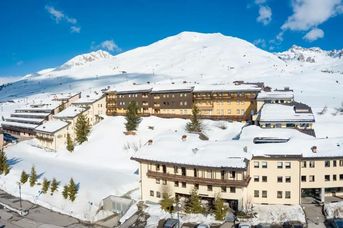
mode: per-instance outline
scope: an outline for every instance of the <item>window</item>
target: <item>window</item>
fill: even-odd
[[[199,184],[194,184],[194,188],[198,190],[199,188]]]
[[[277,162],[277,168],[279,169],[283,168],[283,162]]]
[[[156,193],[156,197],[159,198],[161,197],[161,193],[157,191]]]
[[[262,163],[262,168],[267,168],[267,163],[268,162],[264,161]]]
[[[341,166],[342,168],[343,164],[343,160],[339,160],[339,166]]]
[[[186,182],[182,182],[182,188],[186,188]]]
[[[152,196],[154,196],[154,191],[150,190],[150,196],[154,197]]]
[[[207,187],[207,191],[212,191],[212,185],[208,185]]]
[[[175,187],[179,187],[179,182],[177,181],[175,181],[174,184]]]
[[[262,182],[267,182],[267,176],[262,176]]]
[[[174,166],[174,173],[177,174],[178,172],[178,167],[176,166]]]
[[[262,192],[262,198],[267,198],[267,192],[268,191],[264,190]]]
[[[237,109],[236,113],[237,111],[237,114],[240,114],[240,109]]]
[[[194,168],[194,177],[197,177],[197,170],[198,169]]]
[[[306,163],[307,165],[306,161],[302,161],[302,165],[301,166],[302,168],[306,168]]]
[[[309,166],[310,168],[314,168],[315,166],[315,161],[309,161]]]
[[[283,177],[282,176],[278,176],[277,178],[277,182],[280,183],[284,182],[283,181]]]
[[[330,181],[330,175],[325,175],[324,177],[325,181]]]
[[[156,184],[160,184],[160,179],[156,179]]]
[[[330,161],[325,161],[325,167],[330,167]]]
[[[231,109],[228,109],[227,112],[227,114],[231,114]]]
[[[159,171],[160,169],[160,165],[158,164],[156,164],[156,171]]]
[[[221,192],[225,192],[224,193],[226,192],[226,187],[224,186],[221,187]]]
[[[277,191],[277,198],[282,198],[282,191]]]
[[[234,187],[230,187],[230,193],[235,193],[236,192],[236,188]]]
[[[306,176],[301,176],[301,180],[302,182],[306,182]]]
[[[285,179],[286,184],[287,183],[291,183],[291,177],[290,176],[286,176]]]
[[[337,161],[335,159],[333,162],[333,167],[336,167],[337,165]]]
[[[236,171],[231,171],[230,174],[230,178],[235,178],[236,177],[235,172]]]
[[[259,163],[260,162],[256,161],[254,163],[254,168],[259,168]]]
[[[343,180],[343,174],[340,174],[339,177],[340,180]]]
[[[285,162],[285,167],[286,169],[290,169],[291,167],[291,163],[289,162]]]
[[[259,176],[254,176],[254,182],[259,182]]]
[[[337,179],[337,175],[334,174],[333,177],[333,181],[336,181]]]
[[[257,198],[259,197],[259,191],[258,190],[254,190],[254,197]]]
[[[309,182],[314,182],[315,180],[315,176],[314,175],[310,175],[309,178]]]
[[[186,168],[185,167],[181,167],[182,175],[182,176],[186,176]]]
[[[291,192],[289,191],[285,191],[285,197],[286,199],[290,199],[291,197]]]
[[[167,180],[163,180],[162,184],[165,185],[167,185]]]

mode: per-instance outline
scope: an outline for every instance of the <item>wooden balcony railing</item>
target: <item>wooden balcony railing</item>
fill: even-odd
[[[237,180],[219,179],[205,178],[199,177],[185,176],[173,174],[158,172],[153,171],[149,170],[146,175],[150,178],[155,178],[162,179],[170,181],[175,181],[184,182],[192,184],[206,185],[219,186],[223,186],[242,187],[246,187],[250,181],[250,177],[246,176],[243,180]]]

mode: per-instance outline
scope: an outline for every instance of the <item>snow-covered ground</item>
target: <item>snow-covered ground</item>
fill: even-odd
[[[325,214],[327,219],[338,218],[343,218],[343,201],[339,201],[341,202],[330,203],[326,203],[324,204],[324,208]]]
[[[253,213],[256,213],[255,216],[247,221],[253,225],[257,225],[261,223],[274,224],[281,224],[288,221],[295,221],[300,222],[304,224],[306,223],[305,213],[304,212],[300,205],[254,205],[253,209]]]
[[[343,114],[335,112],[343,100],[343,61],[336,52],[328,52],[318,49],[303,49],[295,47],[283,53],[272,54],[259,49],[244,40],[219,34],[204,34],[189,32],[184,32],[157,42],[146,47],[138,48],[116,56],[100,51],[77,56],[59,67],[45,70],[26,76],[21,81],[13,82],[0,90],[0,121],[16,109],[36,102],[47,101],[52,93],[66,92],[78,92],[89,93],[107,88],[119,88],[123,85],[144,84],[148,82],[152,85],[159,83],[169,84],[186,81],[191,86],[198,84],[203,86],[220,83],[231,83],[235,80],[255,81],[263,82],[274,89],[287,86],[294,90],[295,100],[310,105],[313,110],[316,122],[314,125],[317,138],[343,138]],[[61,181],[59,192],[53,195],[39,195],[40,186],[30,188],[27,183],[23,187],[23,198],[82,219],[93,220],[100,216],[95,214],[101,200],[109,195],[122,195],[138,187],[137,163],[129,159],[150,139],[156,140],[176,135],[185,134],[184,127],[187,120],[177,119],[144,118],[135,136],[124,136],[124,117],[108,117],[93,128],[88,142],[76,147],[73,153],[63,150],[53,153],[35,147],[35,140],[26,141],[6,148],[7,155],[11,162],[12,169],[8,176],[0,176],[0,188],[18,196],[18,181],[22,170],[29,172],[32,165],[35,165],[41,180],[45,177],[50,179],[54,177]],[[224,131],[220,122],[204,121],[206,134],[210,139],[209,143],[230,140],[240,133],[242,124],[224,122],[227,127]],[[287,129],[262,129],[251,125],[243,130],[240,139],[248,141],[257,136],[268,136],[306,140],[312,138],[296,131]],[[80,186],[78,197],[74,203],[64,200],[61,195],[62,186],[72,177]],[[328,110],[323,114],[319,114],[326,105]],[[193,135],[194,144],[199,139]],[[135,191],[133,195],[137,200],[138,195]],[[153,131],[148,126],[155,126]],[[305,60],[297,57],[303,55]],[[309,57],[311,61],[305,61]]]

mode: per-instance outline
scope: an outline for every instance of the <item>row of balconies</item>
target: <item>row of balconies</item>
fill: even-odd
[[[189,176],[188,176],[173,174],[154,171],[148,170],[147,175],[149,178],[153,178],[162,179],[169,181],[173,181],[186,182],[192,184],[208,185],[219,186],[227,186],[242,187],[246,187],[250,181],[250,177],[248,176],[244,176],[242,180],[219,179],[199,177]]]

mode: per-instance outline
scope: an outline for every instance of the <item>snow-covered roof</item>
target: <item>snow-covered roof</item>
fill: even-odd
[[[26,117],[24,116],[39,117],[43,117],[43,118],[48,116],[51,114],[49,113],[42,112],[32,113],[27,112],[23,112],[21,113],[12,113],[11,116],[21,116]]]
[[[150,92],[152,90],[152,86],[148,84],[143,84],[139,85],[123,85],[117,86],[111,91],[116,91],[118,93],[126,93],[143,92]]]
[[[253,92],[259,91],[262,89],[260,88],[255,85],[248,84],[234,85],[227,85],[223,84],[213,85],[206,85],[202,84],[200,85],[196,85],[193,90],[195,92],[230,92],[249,91],[255,91]]]
[[[131,158],[137,160],[176,164],[207,167],[224,168],[235,168],[242,169],[246,168],[246,159],[250,160],[254,157],[279,157],[296,156],[310,158],[343,157],[343,138],[339,138],[319,139],[311,137],[295,138],[291,138],[288,142],[282,143],[276,143],[254,144],[252,140],[233,140],[213,142],[207,141],[200,142],[189,138],[183,143],[180,138],[170,137],[165,137],[155,142],[151,145],[142,147],[140,151]],[[317,151],[315,154],[311,148],[317,146]]]
[[[291,91],[272,91],[270,92],[262,91],[258,94],[257,99],[258,100],[292,100],[294,99],[294,95],[293,91],[289,90]]]
[[[163,162],[207,167],[216,167],[237,168],[239,169],[246,168],[246,161],[242,147],[237,144],[229,142],[213,143],[198,143],[198,145],[191,142],[180,142],[181,139],[172,138],[169,140],[164,139],[162,142],[157,142],[150,146],[143,147],[140,152],[133,156],[134,159],[139,160],[139,159]]]
[[[294,106],[289,105],[275,104],[264,104],[261,110],[260,117],[260,121],[263,122],[313,122],[315,121],[314,116],[312,113],[296,113],[294,109]]]
[[[23,123],[13,122],[5,121],[1,123],[4,126],[8,126],[17,127],[30,129],[34,129],[39,125],[31,124]]]
[[[80,93],[61,93],[59,94],[54,94],[53,97],[54,97],[53,100],[60,101],[64,101],[69,99],[75,96],[80,95]]]
[[[44,121],[44,119],[38,118],[27,118],[13,117],[9,117],[5,119],[7,120],[5,121],[16,122],[33,122],[38,124]]]
[[[81,98],[74,102],[72,103],[75,104],[91,104],[99,100],[104,97],[104,94],[101,92],[97,93],[85,94],[82,94]]]
[[[69,125],[69,123],[64,121],[58,120],[51,120],[53,121],[49,121],[41,125],[35,129],[36,131],[41,132],[50,133],[54,133],[59,130],[64,128],[65,127]]]
[[[55,115],[54,116],[54,117],[59,118],[72,118],[78,115],[86,110],[87,109],[79,107],[71,106],[67,108],[60,112]]]
[[[16,112],[50,112],[55,109],[59,107],[61,104],[62,103],[55,101],[51,101],[53,102],[42,104],[34,104],[29,106],[31,107],[27,107],[16,109]]]
[[[191,92],[193,90],[193,86],[190,86],[186,84],[157,84],[159,85],[154,85],[151,92],[154,93],[158,93],[175,92]]]

